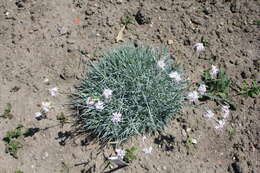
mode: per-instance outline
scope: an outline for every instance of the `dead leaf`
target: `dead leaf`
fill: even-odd
[[[123,32],[125,29],[125,25],[124,25],[119,32],[116,38],[116,42],[123,41],[124,41],[123,38]]]
[[[80,22],[80,18],[76,17],[78,18],[74,18],[73,20],[75,23],[79,23]]]

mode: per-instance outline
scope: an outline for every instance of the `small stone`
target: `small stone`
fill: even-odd
[[[163,166],[162,169],[165,170],[168,168],[165,166]]]
[[[168,40],[167,43],[169,45],[173,44],[174,43],[173,40]]]
[[[243,79],[249,78],[248,77],[248,75],[243,71],[242,70],[241,74],[240,74]]]
[[[191,132],[191,128],[187,128],[186,131],[187,133]]]
[[[167,8],[166,7],[160,6],[160,10],[165,11],[167,11]]]
[[[187,137],[187,134],[185,130],[183,128],[182,131],[181,131],[183,136],[186,137]]]
[[[192,144],[197,144],[197,140],[193,138],[191,140]]]
[[[123,0],[116,0],[117,5],[118,4],[122,4]]]
[[[67,28],[65,27],[61,27],[57,29],[59,30],[58,31],[60,35],[63,35],[67,33]]]

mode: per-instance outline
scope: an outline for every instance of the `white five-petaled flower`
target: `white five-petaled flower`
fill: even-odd
[[[198,92],[202,95],[204,95],[206,92],[206,85],[205,84],[201,84],[198,89]]]
[[[143,148],[141,151],[145,154],[151,154],[152,152],[152,147],[148,147],[150,148]]]
[[[95,107],[97,111],[98,109],[100,111],[104,109],[104,103],[101,101],[97,101],[99,102],[95,103]]]
[[[58,88],[56,87],[49,89],[49,91],[51,95],[52,96],[56,96],[58,91]]]
[[[122,160],[124,158],[125,154],[125,150],[119,149],[114,150],[116,151],[117,155],[117,157],[121,158]]]
[[[205,50],[205,48],[203,44],[204,43],[197,43],[194,45],[194,49],[195,48],[197,52],[200,52]]]
[[[113,91],[110,89],[104,89],[103,92],[103,94],[102,94],[106,99],[110,97],[111,96]]]
[[[222,129],[224,127],[225,121],[223,120],[218,120],[218,125],[215,126],[215,129]]]
[[[214,113],[210,110],[207,110],[205,114],[204,113],[204,117],[209,118],[210,118],[214,117]]]
[[[89,97],[88,97],[86,101],[86,103],[89,107],[90,106],[94,105],[95,102],[93,98]]]
[[[34,115],[34,116],[37,120],[42,118],[43,114],[40,112],[36,112]]]
[[[192,102],[193,101],[194,102],[198,100],[199,96],[198,92],[197,91],[193,91],[188,93],[188,98],[187,96],[188,100]]]
[[[169,75],[169,77],[173,79],[177,82],[181,81],[181,77],[179,73],[175,71],[176,72],[171,72]]]
[[[212,65],[211,67],[210,74],[212,78],[216,78],[219,71],[219,68],[218,70],[217,66]]]
[[[49,102],[42,102],[42,109],[45,113],[49,112],[49,111],[51,107],[51,103]]]
[[[230,109],[229,111],[229,106],[222,106],[221,111],[223,118],[228,118],[229,117]]]
[[[121,121],[122,119],[122,114],[117,112],[116,112],[112,114],[113,116],[111,120],[113,123],[117,123]]]
[[[162,69],[164,69],[166,65],[164,61],[165,60],[159,60],[157,63],[158,66]]]

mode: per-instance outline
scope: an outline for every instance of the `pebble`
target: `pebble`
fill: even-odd
[[[65,27],[62,27],[58,28],[58,30],[59,34],[63,35],[67,33],[67,28]]]
[[[187,134],[185,130],[183,128],[182,131],[181,131],[183,136],[186,137],[187,137]]]
[[[117,5],[118,4],[122,4],[123,0],[116,0]]]
[[[193,138],[192,137],[191,141],[193,144],[197,144],[197,140]]]
[[[173,40],[168,40],[167,43],[169,45],[173,44],[174,43]]]

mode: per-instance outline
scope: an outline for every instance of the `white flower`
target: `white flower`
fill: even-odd
[[[49,91],[51,95],[52,96],[56,96],[58,91],[58,88],[56,87],[49,89]]]
[[[151,154],[152,150],[152,147],[148,147],[150,148],[143,148],[141,151],[145,154]]]
[[[102,94],[106,99],[110,97],[111,96],[113,91],[110,89],[104,89],[103,94]]]
[[[117,156],[122,159],[124,158],[125,154],[125,150],[120,149],[116,149]]]
[[[210,118],[214,117],[214,113],[210,110],[207,110],[205,114],[204,113],[204,117],[209,118]]]
[[[95,102],[93,98],[89,97],[88,97],[86,101],[86,104],[89,106],[94,105]]]
[[[113,123],[117,123],[121,121],[122,119],[122,114],[117,112],[116,112],[112,114],[113,116],[111,120]]]
[[[230,109],[229,111],[229,106],[222,106],[221,111],[223,118],[228,118],[229,117]]]
[[[218,120],[218,125],[215,126],[215,129],[222,129],[224,127],[225,121],[223,120]]]
[[[104,103],[102,101],[98,101],[95,105],[95,108],[100,111],[104,109]]]
[[[203,44],[204,43],[197,43],[194,45],[194,49],[195,48],[197,52],[200,52],[205,50],[205,48]]]
[[[212,78],[216,78],[219,71],[219,70],[216,66],[212,65],[211,67],[210,74]]]
[[[37,120],[42,118],[43,114],[40,112],[36,112],[34,115],[34,116]]]
[[[49,110],[51,107],[51,103],[49,102],[42,102],[42,109],[45,113],[49,112]]]
[[[194,102],[198,100],[199,96],[198,92],[197,91],[193,91],[188,93],[188,97],[187,97],[189,101],[192,101],[190,102],[194,101]]]
[[[179,73],[175,71],[176,72],[171,72],[169,75],[169,77],[173,79],[178,82],[181,81],[181,78]]]
[[[204,95],[206,92],[206,85],[205,84],[201,84],[198,89],[198,92],[202,95]]]
[[[166,64],[165,64],[164,60],[159,60],[157,63],[158,66],[162,69],[164,69]]]

